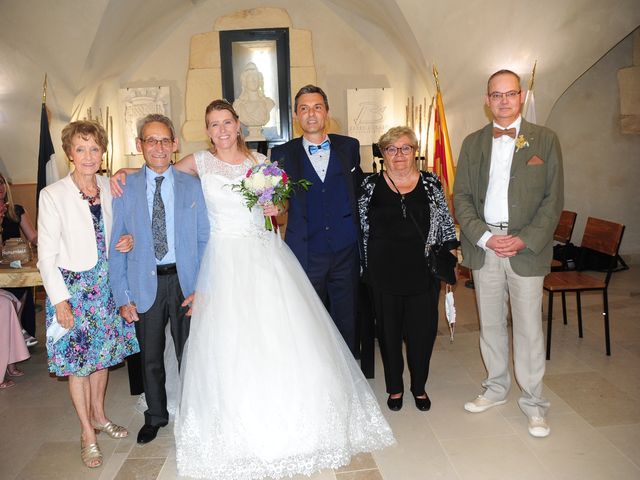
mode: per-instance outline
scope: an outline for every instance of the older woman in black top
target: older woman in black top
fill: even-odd
[[[394,127],[380,137],[379,146],[384,158],[385,171],[369,177],[363,182],[359,205],[364,247],[364,270],[373,294],[380,347],[383,361],[389,408],[396,411],[401,409],[404,389],[402,377],[404,366],[402,350],[403,337],[406,342],[407,360],[411,378],[411,390],[418,410],[430,410],[431,402],[425,391],[431,354],[437,333],[440,282],[428,272],[424,255],[425,243],[442,245],[454,252],[458,245],[453,222],[437,175],[419,171],[414,158],[418,143],[414,133],[409,127]]]

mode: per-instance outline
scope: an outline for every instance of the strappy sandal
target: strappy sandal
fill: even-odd
[[[6,371],[9,376],[14,377],[19,377],[24,376],[24,372],[13,365],[9,365],[11,366],[8,366]]]
[[[83,447],[82,444],[82,439],[81,441],[81,453],[82,463],[89,468],[97,468],[101,466],[103,462],[103,456],[101,451],[97,443],[90,444]]]
[[[7,381],[0,383],[0,390],[10,388],[15,386],[16,384],[14,381],[9,379]]]
[[[110,438],[117,439],[126,438],[129,434],[128,430],[124,427],[115,424],[111,422],[107,422],[106,424],[102,425],[95,423],[92,425],[96,432],[105,432]]]

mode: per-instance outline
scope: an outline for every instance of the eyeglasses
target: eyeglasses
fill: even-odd
[[[504,93],[500,92],[492,92],[488,94],[489,98],[493,101],[499,101],[503,98],[505,97],[509,100],[511,100],[515,99],[520,95],[521,91],[517,91],[513,90]]]
[[[387,147],[383,150],[391,157],[392,157],[396,156],[400,151],[403,155],[408,155],[412,153],[414,149],[414,147],[410,145],[403,145],[403,146],[399,148],[395,146],[391,145]]]
[[[167,138],[157,139],[152,137],[148,137],[148,138],[142,140],[148,147],[152,148],[156,146],[156,145],[160,143],[163,147],[169,147],[173,145],[174,141],[173,139]]]

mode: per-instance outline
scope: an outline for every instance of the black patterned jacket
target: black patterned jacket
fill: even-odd
[[[434,173],[421,171],[420,174],[423,186],[427,195],[430,216],[429,229],[424,236],[428,245],[443,245],[448,249],[455,249],[459,244],[456,235],[455,226],[446,202],[440,181]],[[363,248],[362,263],[363,270],[367,265],[369,230],[369,207],[377,181],[381,174],[374,174],[369,176],[361,184],[361,194],[358,200],[358,204]]]

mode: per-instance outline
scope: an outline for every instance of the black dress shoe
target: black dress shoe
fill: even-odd
[[[425,398],[419,398],[414,396],[416,408],[421,411],[426,411],[430,410],[431,406],[431,401],[427,394]]]
[[[387,404],[389,409],[393,411],[398,411],[402,408],[403,402],[403,397],[401,396],[398,398],[392,398],[391,395],[388,397]]]
[[[138,433],[137,438],[137,443],[141,444],[145,444],[151,442],[156,438],[158,430],[159,430],[160,426],[156,426],[145,424]]]

